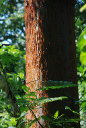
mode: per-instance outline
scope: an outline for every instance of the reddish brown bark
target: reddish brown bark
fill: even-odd
[[[41,59],[42,59],[43,52],[42,48],[44,44],[44,38],[43,34],[42,21],[40,13],[40,10],[39,9],[41,8],[43,0],[39,1],[41,0],[28,0],[28,2],[25,1],[25,18],[26,34],[26,84],[29,88],[30,86],[31,92],[36,92],[38,98],[41,97],[43,97],[45,95],[44,92],[40,91],[35,91],[39,88],[42,87],[43,73],[43,67]],[[44,108],[41,108],[33,110],[34,113],[36,117],[37,118],[43,115],[45,114],[42,114],[47,112],[43,110],[45,109]],[[30,128],[35,128],[37,127],[41,128],[41,126],[42,125],[44,125],[44,121],[42,120],[40,120],[40,121],[41,125],[38,123],[36,123]],[[30,111],[29,110],[27,117],[27,118],[33,120],[31,119],[35,119],[35,118],[32,112]]]
[[[42,81],[50,80],[57,81],[69,81],[75,83],[77,83],[76,67],[75,46],[74,22],[74,0],[27,0],[27,3],[25,0],[25,17],[26,37],[26,85],[31,88],[32,93],[34,90],[37,94],[37,97],[50,96],[48,97],[65,96],[63,95],[70,97],[70,99],[64,102],[64,101],[57,103],[53,103],[49,104],[44,107],[38,109],[33,110],[37,118],[40,116],[48,114],[53,114],[58,110],[59,110],[61,114],[66,114],[66,116],[71,118],[75,118],[76,116],[70,112],[66,110],[65,111],[65,106],[69,105],[68,106],[75,111],[78,110],[78,105],[76,105],[74,99],[78,100],[78,91],[77,87],[61,90],[50,91],[48,94],[46,92],[40,91],[35,91],[39,88],[43,86]],[[41,125],[39,123],[35,123],[31,128],[41,128],[41,126],[47,124],[42,120],[40,120]],[[28,113],[27,119],[34,119],[34,116],[30,110]],[[79,124],[74,123],[70,125],[73,127],[79,128]],[[55,127],[56,128],[54,125],[53,128]]]

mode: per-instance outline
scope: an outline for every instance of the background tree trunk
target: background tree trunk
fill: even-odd
[[[69,106],[72,110],[79,111],[78,104],[75,104],[75,100],[78,100],[78,88],[74,87],[66,89],[62,89],[53,91],[49,91],[48,95],[46,92],[40,91],[36,91],[37,89],[43,86],[42,81],[50,80],[57,81],[67,81],[72,82],[76,84],[77,83],[76,58],[75,42],[74,21],[74,6],[75,0],[27,0],[27,3],[25,0],[25,16],[26,36],[26,85],[30,88],[32,92],[35,91],[37,92],[37,96],[39,97],[46,96],[44,95],[51,97],[64,96],[64,95],[69,97],[69,100],[65,101],[51,103],[42,108],[37,109],[37,111],[35,108],[34,112],[36,116],[37,117],[48,114],[52,115],[53,114],[58,110],[59,110],[60,114],[66,114],[67,119],[68,118],[73,118],[77,117],[76,115],[68,110],[65,109],[65,106]],[[71,127],[78,128],[79,128],[79,123],[71,123]],[[41,126],[37,123],[36,123],[30,128],[41,128]],[[29,113],[27,117],[28,118],[30,119],[34,118],[30,111]],[[44,121],[40,120],[41,125],[45,125]]]

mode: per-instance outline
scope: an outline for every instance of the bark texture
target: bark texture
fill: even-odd
[[[44,41],[43,29],[42,22],[41,14],[40,9],[42,8],[43,0],[39,1],[41,0],[28,0],[27,2],[25,1],[26,6],[25,9],[25,18],[26,34],[26,85],[30,87],[32,93],[33,91],[34,93],[34,90],[37,94],[38,99],[39,97],[43,97],[45,94],[44,92],[40,91],[36,91],[38,88],[42,87],[43,75],[47,72],[42,68],[44,68],[42,62],[42,57],[44,53],[43,49]],[[36,117],[37,118],[43,115],[44,115],[44,112],[46,115],[46,110],[40,106],[39,109],[37,109],[33,110],[34,113]],[[44,121],[42,120],[40,120],[40,125],[39,123],[35,123],[31,128],[41,128],[41,125],[44,125]],[[29,110],[27,117],[29,119],[35,119],[35,118],[32,112],[30,111]]]
[[[32,93],[34,90],[37,94],[37,97],[48,96],[48,97],[65,96],[63,95],[70,97],[70,99],[66,101],[62,101],[57,103],[56,102],[48,104],[41,108],[33,110],[37,118],[40,116],[48,114],[54,114],[58,109],[61,115],[62,114],[66,114],[67,119],[68,117],[73,118],[78,117],[75,114],[67,110],[65,110],[65,106],[69,106],[72,110],[78,111],[79,109],[77,104],[75,104],[75,100],[78,100],[78,88],[76,87],[66,89],[62,89],[53,91],[49,91],[48,95],[47,93],[42,91],[36,91],[36,90],[39,88],[43,86],[42,81],[50,80],[57,81],[67,81],[72,82],[76,84],[77,83],[76,64],[75,42],[74,25],[74,6],[75,0],[28,0],[26,1],[25,2],[25,17],[26,37],[26,85],[31,88]],[[39,123],[35,123],[31,128],[41,128],[41,125],[46,125],[43,120],[40,120],[40,125]],[[29,110],[27,118],[30,119],[34,119],[34,116]],[[79,123],[71,123],[71,127],[78,128],[79,128]],[[55,127],[56,128],[56,126],[52,126],[53,128]],[[45,127],[47,128],[47,126],[43,126]]]

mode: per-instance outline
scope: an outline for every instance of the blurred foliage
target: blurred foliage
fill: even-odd
[[[0,53],[0,103],[1,101],[0,106],[1,110],[0,115],[1,115],[0,122],[4,122],[2,124],[2,128],[7,128],[9,124],[9,126],[15,126],[17,123],[16,118],[20,116],[22,112],[24,112],[25,109],[23,108],[25,107],[24,103],[22,103],[23,102],[25,101],[22,101],[21,103],[21,105],[18,99],[18,97],[21,97],[21,100],[22,98],[25,93],[23,89],[25,77],[25,51],[22,51],[15,47],[17,46],[13,45],[11,46],[1,46]],[[4,116],[5,114],[6,116],[6,117]],[[10,124],[9,122],[10,120]]]
[[[81,121],[81,128],[85,128],[86,126],[86,113],[85,115],[86,111],[86,0],[82,0],[82,1],[80,0],[77,5],[78,11],[76,11],[76,24],[75,22],[76,28],[76,38],[77,54],[77,72],[78,76],[79,92],[79,97],[80,109],[80,113],[81,117],[80,115]]]
[[[20,118],[24,116],[25,115],[23,114],[23,116],[21,115],[25,110],[24,108],[25,106],[23,102],[25,101],[19,102],[19,97],[21,97],[21,100],[25,93],[23,87],[25,84],[25,35],[24,17],[24,1],[22,0],[0,0],[0,128],[11,128],[12,126],[17,127],[15,126],[19,125],[18,121],[21,122],[20,120],[22,120],[22,122],[24,122],[24,118],[22,119]],[[21,124],[21,128],[23,125],[24,124]]]
[[[3,45],[4,43],[9,44],[14,44],[21,49],[23,49],[25,45],[25,35],[24,28],[25,30],[24,23],[24,17],[23,19],[24,11],[24,7],[23,2],[25,1],[21,0],[0,0],[0,25],[1,26],[0,29],[0,41]]]
[[[34,92],[30,93],[29,92],[26,96],[25,92],[28,92],[29,89],[24,86],[25,84],[25,36],[24,15],[24,1],[22,0],[0,0],[0,128],[16,128],[27,127],[25,124],[26,121],[25,116],[27,114],[27,110],[37,104],[42,104],[46,102],[51,102],[57,100],[63,100],[65,97],[46,99],[47,98],[37,99],[37,98]],[[75,31],[76,35],[76,39],[77,53],[76,52],[77,58],[77,69],[79,89],[79,98],[81,98],[77,102],[81,103],[80,104],[81,122],[82,128],[86,127],[85,121],[86,123],[86,114],[85,116],[86,110],[86,0],[76,0],[75,11],[76,9],[75,18],[75,27],[76,27]],[[52,116],[54,117],[39,117],[49,121],[52,126],[53,122],[56,126],[61,126],[63,123],[66,127],[70,128],[70,122],[77,122],[77,120],[75,119],[64,119],[64,115],[60,116],[58,111]],[[54,89],[57,88],[53,86],[50,88],[42,88],[42,90]],[[29,121],[29,126],[40,119],[37,119],[33,121]],[[69,83],[64,83],[67,87],[72,86],[76,86]],[[29,97],[29,101],[33,101],[31,105],[28,101],[28,95]],[[66,107],[66,109],[68,109],[73,112],[75,112],[70,108]],[[50,82],[52,85],[52,81],[47,81]],[[61,87],[63,86],[59,86],[58,90]],[[30,98],[32,96],[35,98]],[[54,82],[54,84],[58,84],[56,83]],[[60,85],[63,83],[59,83]]]

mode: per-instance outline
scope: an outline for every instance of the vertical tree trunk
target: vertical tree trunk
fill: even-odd
[[[26,85],[30,88],[32,92],[43,86],[42,81],[50,80],[57,81],[68,81],[72,82],[76,84],[77,83],[76,66],[76,61],[75,44],[74,23],[74,4],[75,0],[27,0],[27,3],[25,0],[25,16],[26,36]],[[56,103],[56,102],[49,104],[45,107],[43,108],[35,109],[34,112],[37,118],[42,115],[50,114],[54,114],[58,109],[60,113],[61,114],[66,114],[66,117],[75,118],[76,116],[72,113],[66,110],[65,111],[65,106],[69,106],[72,110],[78,111],[79,109],[77,103],[76,105],[74,99],[78,100],[78,88],[76,87],[72,87],[74,88],[69,89],[50,91],[48,95],[50,97],[62,96],[66,96],[70,97],[69,101]],[[45,125],[44,121],[40,119],[40,125],[39,123],[35,123],[31,128],[41,128],[41,125]],[[40,91],[36,93],[38,97],[43,97],[41,96],[47,95],[45,92]],[[79,123],[73,123],[72,122],[71,127],[79,128]],[[27,118],[31,119],[34,118],[30,111]]]
[[[42,57],[44,53],[43,48],[45,41],[44,42],[43,28],[42,21],[43,23],[40,10],[42,9],[43,0],[39,1],[41,0],[28,0],[28,2],[25,1],[25,6],[26,4],[25,11],[25,18],[26,34],[26,85],[30,87],[31,91],[31,92],[35,92],[37,93],[37,97],[40,98],[38,97],[43,97],[45,95],[44,92],[40,91],[36,92],[36,90],[41,87],[42,87],[42,81],[44,80],[43,77],[46,72],[44,69],[42,62]],[[41,117],[45,112],[46,114],[45,110],[42,109],[44,108],[39,107],[41,108],[33,110],[34,113],[37,119],[40,115]],[[39,123],[35,123],[31,128],[41,128],[41,125],[45,125],[43,120],[40,120],[40,125]],[[29,119],[33,119],[35,118],[32,112],[30,111],[29,110],[27,118]],[[46,74],[45,77],[46,79]]]

